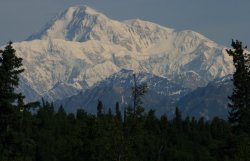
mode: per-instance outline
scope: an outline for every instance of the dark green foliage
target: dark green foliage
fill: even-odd
[[[0,109],[0,127],[2,130],[8,128],[9,125],[10,127],[10,123],[14,121],[15,113],[17,103],[23,103],[22,99],[24,98],[20,93],[16,93],[14,89],[18,86],[18,82],[19,80],[18,75],[24,71],[23,69],[20,69],[22,65],[22,59],[15,56],[15,51],[12,46],[12,45],[11,41],[5,48],[3,51],[0,51],[1,56],[0,57]]]
[[[137,118],[141,117],[144,111],[142,99],[146,93],[147,91],[147,84],[143,83],[144,84],[138,84],[137,79],[136,81],[136,76],[134,73],[133,77],[134,75],[134,87],[132,88],[133,104],[133,117]]]
[[[11,160],[32,160],[30,154],[34,154],[35,143],[31,136],[32,132],[32,121],[33,117],[29,111],[29,108],[37,105],[36,103],[24,104],[24,96],[20,93],[16,93],[15,89],[18,87],[19,79],[19,74],[23,72],[22,65],[22,58],[18,58],[15,54],[15,48],[14,50],[10,41],[3,51],[0,51],[0,113],[0,160],[6,161]]]
[[[227,50],[228,54],[233,57],[233,63],[236,70],[233,76],[233,81],[234,87],[232,95],[229,97],[230,101],[229,105],[228,105],[230,109],[229,114],[229,121],[231,125],[234,135],[229,138],[227,145],[228,153],[231,153],[230,157],[237,160],[247,161],[250,157],[250,100],[250,55],[245,52],[243,47],[241,42],[236,40],[237,41],[232,41],[233,50]]]
[[[233,63],[235,67],[236,70],[233,76],[233,79],[234,87],[232,96],[229,97],[230,101],[229,106],[230,110],[229,115],[229,121],[235,131],[235,132],[239,132],[243,130],[243,132],[247,132],[250,134],[249,128],[250,108],[250,85],[249,87],[250,81],[250,70],[249,66],[250,60],[249,54],[245,53],[244,52],[244,48],[242,47],[242,43],[238,41],[232,41],[232,44],[233,50],[227,50],[228,54],[233,57]]]
[[[181,113],[178,108],[179,107],[176,107],[175,112],[175,118],[174,116],[173,122],[176,127],[176,128],[181,129],[182,127],[181,128],[182,124],[181,126],[182,118]]]
[[[122,115],[120,109],[119,104],[120,103],[116,102],[115,110],[115,114],[117,121],[121,122],[122,120]]]
[[[15,147],[23,147],[18,149],[23,149],[14,152],[17,154],[16,160],[29,160],[46,161],[50,160],[61,161],[76,161],[74,160],[95,161],[111,160],[118,161],[131,161],[135,160],[150,161],[177,161],[181,160],[194,161],[225,161],[229,159],[234,160],[235,156],[230,156],[230,146],[227,146],[227,139],[233,142],[241,140],[233,150],[238,150],[237,157],[242,159],[247,152],[246,145],[248,137],[244,135],[237,137],[232,137],[230,130],[229,125],[226,121],[216,118],[210,122],[208,122],[201,118],[198,121],[193,118],[182,119],[180,111],[177,110],[174,118],[170,120],[164,115],[160,118],[155,117],[155,112],[151,110],[144,114],[137,120],[136,125],[131,121],[132,115],[123,121],[120,117],[120,113],[117,105],[115,116],[110,112],[106,113],[102,113],[101,117],[89,114],[82,110],[78,110],[76,114],[67,114],[61,106],[58,111],[54,111],[52,104],[44,101],[36,114],[32,115],[28,112],[23,113],[23,120],[21,125],[23,133],[22,135],[18,134],[24,141],[20,142],[17,138],[15,142]],[[15,137],[16,132],[7,138]],[[4,146],[1,142],[0,147]]]
[[[97,109],[97,117],[102,117],[104,113],[104,109],[102,101],[98,100]]]

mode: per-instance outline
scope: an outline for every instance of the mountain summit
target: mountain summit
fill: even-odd
[[[69,8],[55,17],[48,23],[45,26],[41,31],[29,37],[28,40],[41,39],[62,39],[72,41],[84,41],[88,40],[89,33],[93,28],[96,24],[101,23],[108,21],[108,18],[104,15],[91,8],[87,6],[75,6]]]
[[[39,32],[29,37],[28,40],[43,39],[43,40],[50,39],[62,39],[68,41],[85,42],[89,40],[93,40],[109,42],[115,44],[120,45],[131,51],[134,50],[139,52],[143,49],[147,48],[154,44],[156,44],[163,40],[167,38],[166,36],[172,33],[173,30],[151,23],[140,20],[133,20],[122,22],[117,21],[109,19],[103,14],[87,6],[76,6],[72,7],[61,13],[54,18]]]
[[[122,22],[110,19],[103,14],[87,6],[77,6],[69,8],[52,19],[41,31],[30,36],[26,41],[14,44],[17,54],[24,59],[23,63],[26,70],[21,78],[21,85],[20,90],[28,96],[27,100],[32,100],[43,97],[53,101],[66,98],[89,89],[97,83],[104,80],[123,69],[132,70],[135,72],[144,72],[153,75],[165,78],[186,88],[196,89],[198,87],[204,86],[216,78],[219,78],[232,73],[234,69],[230,58],[226,53],[223,46],[217,44],[199,33],[189,30],[182,31],[178,32],[173,29],[161,26],[157,24],[137,19],[133,20],[127,20]]]

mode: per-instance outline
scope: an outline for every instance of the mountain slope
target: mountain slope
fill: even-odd
[[[106,111],[110,108],[113,110],[115,106],[116,102],[119,102],[122,109],[127,106],[132,104],[131,88],[133,87],[134,81],[133,82],[134,77],[133,76],[134,72],[130,70],[121,70],[102,81],[98,83],[86,91],[79,94],[63,100],[55,102],[55,106],[58,107],[62,104],[68,112],[75,112],[77,108],[82,108],[91,113],[95,113],[98,100],[102,100]],[[179,85],[171,82],[165,78],[152,75],[152,74],[140,72],[136,74],[137,83],[147,83],[148,88],[148,92],[143,100],[146,109],[152,109],[156,110],[156,113],[160,115],[160,114],[165,113],[169,114],[173,112],[175,102],[181,97],[187,94],[190,90],[182,87]]]
[[[228,105],[229,101],[228,96],[231,96],[233,89],[232,75],[229,75],[209,83],[206,87],[198,88],[190,93],[181,98],[178,102],[178,105],[185,116],[193,116],[198,117],[198,118],[202,116],[206,118],[206,119],[210,119],[216,116],[218,116],[222,118],[227,119],[228,113]]]
[[[110,19],[101,13],[86,6],[71,7],[54,18],[39,32],[29,37],[27,41],[14,44],[17,54],[24,59],[24,66],[26,70],[22,77],[23,83],[29,86],[36,95],[48,98],[53,101],[74,95],[80,91],[84,91],[97,83],[122,69],[144,72],[159,76],[165,77],[185,87],[195,89],[206,84],[216,78],[220,78],[233,72],[234,68],[231,63],[231,59],[226,53],[224,47],[217,44],[198,33],[191,31],[183,31],[179,32],[153,23],[140,20],[130,20],[121,22]],[[30,93],[27,90],[23,89],[25,95]],[[34,99],[28,97],[27,100]],[[64,90],[65,86],[68,90]]]

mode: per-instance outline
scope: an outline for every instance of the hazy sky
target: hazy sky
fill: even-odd
[[[190,29],[200,33],[220,44],[230,46],[231,40],[232,38],[241,40],[246,45],[250,46],[250,0],[0,0],[0,45],[4,44],[10,40],[15,41],[20,41],[24,40],[33,33],[39,30],[54,16],[59,12],[64,10],[70,6],[80,4],[88,5],[107,15],[108,17],[119,20],[131,19],[138,18],[158,23],[162,25],[180,30]]]

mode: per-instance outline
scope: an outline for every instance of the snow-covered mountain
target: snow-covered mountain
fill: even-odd
[[[108,107],[114,110],[116,102],[119,102],[120,106],[123,109],[129,105],[133,105],[132,98],[132,89],[131,89],[134,85],[134,79],[133,74],[135,73],[131,70],[127,70],[123,69],[118,72],[113,74],[109,77],[101,82],[97,83],[92,87],[84,92],[81,92],[77,95],[61,100],[55,102],[55,106],[58,107],[61,105],[69,112],[75,112],[77,109],[82,108],[88,112],[95,113],[97,105],[98,100],[101,100],[103,102],[105,110],[108,111]],[[162,115],[164,113],[171,115],[175,108],[176,102],[182,97],[192,90],[184,88],[182,86],[175,83],[170,82],[168,79],[150,74],[148,73],[140,72],[136,74],[136,80],[137,84],[147,83],[148,91],[143,99],[144,105],[146,110],[154,109],[158,115]]]
[[[121,22],[109,19],[107,16],[87,6],[76,6],[71,7],[54,18],[40,31],[32,35],[25,41],[14,44],[17,54],[24,59],[23,63],[26,70],[21,79],[22,81],[20,89],[27,96],[27,100],[33,100],[40,97],[45,97],[52,101],[75,95],[90,88],[95,84],[124,69],[131,70],[138,72],[145,72],[154,75],[167,78],[171,81],[180,84],[185,87],[194,89],[201,86],[205,86],[208,82],[232,73],[234,69],[230,58],[225,51],[225,47],[219,45],[198,33],[188,30],[178,32],[172,29],[149,22],[136,19]]]

